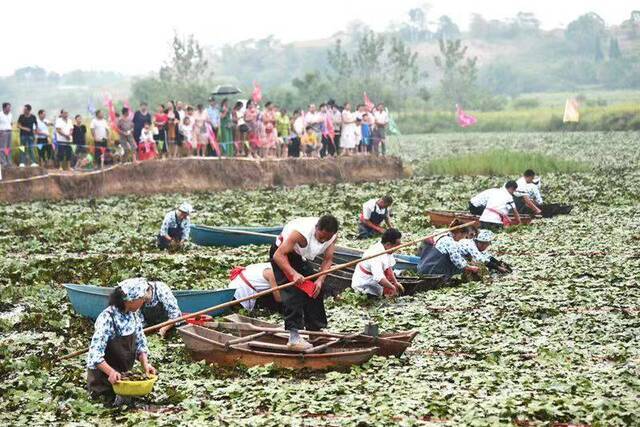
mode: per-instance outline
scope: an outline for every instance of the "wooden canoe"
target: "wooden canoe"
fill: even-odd
[[[296,352],[288,350],[286,345],[272,342],[264,337],[270,335],[264,332],[257,332],[251,335],[242,337],[197,325],[188,325],[178,328],[178,332],[181,336],[189,353],[194,360],[199,361],[203,360],[221,366],[232,367],[240,365],[250,367],[272,364],[280,368],[317,370],[344,369],[367,362],[377,351],[376,347],[362,345],[357,347],[342,344],[335,339],[333,343],[327,342],[314,344],[314,348],[306,352]],[[286,338],[282,338],[282,342],[286,342]]]
[[[198,245],[205,246],[218,246],[237,247],[247,245],[270,245],[274,242],[276,237],[280,234],[283,228],[282,226],[264,227],[213,227],[201,225],[192,225],[190,231],[190,237],[191,241]]]
[[[69,299],[74,309],[78,314],[95,320],[98,316],[108,305],[109,296],[114,287],[102,287],[90,285],[68,284],[64,284]],[[179,308],[183,312],[194,312],[230,301],[234,298],[235,289],[223,289],[219,290],[176,290],[173,293],[177,300]],[[208,314],[214,316],[224,314],[224,310]]]
[[[400,357],[411,344],[418,333],[416,330],[396,332],[394,333],[383,333],[376,337],[362,334],[353,334],[321,332],[309,332],[304,330],[299,332],[303,335],[308,334],[308,338],[317,340],[318,343],[326,342],[327,340],[341,337],[344,338],[343,346],[354,347],[365,345],[376,347],[376,355],[387,357],[393,356]],[[223,318],[226,322],[216,322],[216,327],[230,331],[235,335],[244,336],[267,330],[282,332],[274,336],[281,343],[286,341],[286,333],[282,328],[275,324],[250,317],[241,315],[234,313]]]
[[[430,219],[431,226],[440,227],[448,227],[451,223],[456,218],[464,223],[474,221],[477,228],[480,225],[479,216],[473,215],[466,211],[431,210],[427,210],[426,214]],[[522,225],[527,225],[531,223],[533,217],[526,215],[520,215]],[[515,221],[514,217],[510,216],[511,221]]]

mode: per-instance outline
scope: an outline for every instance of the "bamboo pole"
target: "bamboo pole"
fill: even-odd
[[[242,298],[234,300],[195,312],[183,315],[177,318],[168,320],[153,326],[144,329],[145,334],[149,334],[158,330],[166,326],[174,325],[187,319],[215,311],[221,310],[246,301],[257,298],[294,286],[296,282],[288,282],[288,283]],[[370,256],[356,259],[346,263],[338,265],[327,270],[312,274],[304,278],[304,280],[312,280],[317,278],[343,269],[349,267],[354,266],[360,262],[393,252],[399,249],[417,244],[427,239],[458,229],[473,225],[473,221],[467,223],[445,229],[427,236],[405,243],[396,246],[392,248]],[[87,353],[88,347],[60,357],[58,360],[64,360]]]

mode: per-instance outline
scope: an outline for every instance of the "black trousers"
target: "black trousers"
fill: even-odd
[[[327,136],[323,136],[322,139],[322,148],[320,152],[321,157],[326,157],[327,154],[333,156],[335,156],[336,152],[336,148],[329,137]]]
[[[470,213],[478,216],[482,215],[484,211],[484,207],[478,207],[474,206],[470,201],[468,207]]]
[[[288,148],[288,156],[291,157],[300,157],[300,147],[301,143],[300,138],[296,136],[291,138]]]
[[[294,285],[281,291],[282,304],[286,330],[297,329],[295,330],[305,329],[313,331],[317,331],[327,326],[327,321],[322,292],[317,298],[312,298]],[[314,272],[312,266],[296,253],[291,253],[287,256],[290,264],[293,269],[306,277]],[[277,247],[274,243],[271,247],[269,257],[277,285],[282,285],[289,282],[289,280],[284,273],[273,259]]]
[[[504,229],[504,226],[501,224],[481,221],[480,224],[480,228],[483,229],[487,229],[496,232],[500,231]]]

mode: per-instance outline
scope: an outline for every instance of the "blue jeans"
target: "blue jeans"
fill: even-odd
[[[24,151],[21,150],[20,155],[20,164],[26,164],[27,153],[31,164],[32,163],[37,163],[35,156],[34,149],[34,139],[33,135],[20,135],[20,144],[24,147]]]

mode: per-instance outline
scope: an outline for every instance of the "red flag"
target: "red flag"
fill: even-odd
[[[371,100],[368,97],[365,91],[363,94],[363,98],[366,109],[370,112],[373,111],[373,110],[375,106]]]
[[[217,156],[221,156],[221,149],[217,141],[216,135],[215,134],[210,123],[206,121],[206,128],[209,135],[210,143],[211,146],[214,151],[216,151]]]
[[[262,96],[261,87],[255,82],[253,83],[254,87],[252,94],[252,98],[253,102],[257,104],[261,102]]]
[[[457,113],[457,119],[459,126],[465,128],[473,125],[477,123],[477,118],[464,112],[464,110],[457,104],[456,103]]]
[[[110,95],[106,93],[105,98],[105,106],[107,107],[108,111],[109,121],[111,125],[111,127],[116,131],[117,127],[116,113],[114,105]]]
[[[129,120],[133,120],[134,112],[130,105],[129,101],[127,100],[125,100],[123,104],[124,107],[128,109],[128,115],[127,119]]]

